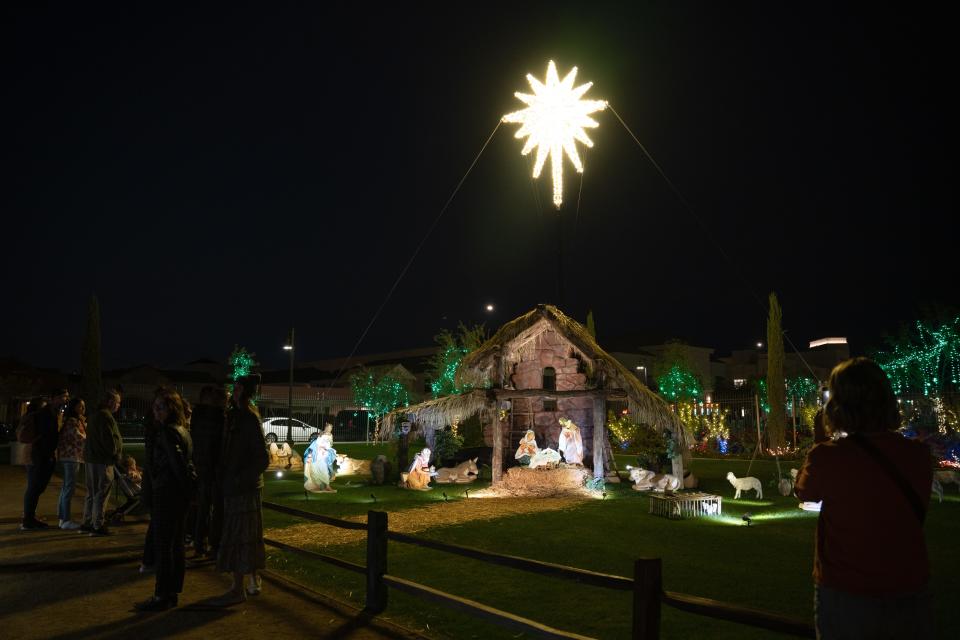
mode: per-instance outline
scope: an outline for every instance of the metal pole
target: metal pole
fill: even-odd
[[[757,437],[757,441],[756,452],[762,452],[763,449],[761,437],[760,414],[760,410],[759,395],[755,393],[755,413],[756,417]]]
[[[562,308],[564,302],[563,279],[563,234],[562,225],[561,210],[558,206],[557,213],[557,240],[558,244],[557,251],[558,260],[557,287],[557,307]]]
[[[288,407],[287,432],[286,441],[292,445],[292,423],[293,419],[292,404],[292,392],[294,377],[294,359],[295,343],[294,328],[291,327],[289,344],[290,348],[289,351],[290,355],[289,362],[290,367],[289,372],[288,401]]]

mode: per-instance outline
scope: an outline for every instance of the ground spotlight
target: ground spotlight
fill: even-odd
[[[443,491],[442,495],[444,499],[445,503],[446,502],[448,501],[448,497],[446,493],[444,492]]]
[[[746,524],[748,527],[751,525],[752,519],[752,514],[748,512],[743,514],[742,519]]]
[[[371,492],[370,496],[374,502],[375,503],[377,503],[377,497],[372,493]]]
[[[276,476],[278,479],[283,478],[283,472],[278,470],[276,473]]]
[[[602,499],[605,499],[607,496],[607,494],[604,490],[601,495],[602,495]]]
[[[469,494],[470,490],[468,489],[466,489],[465,492],[465,497],[468,498],[469,498]]]

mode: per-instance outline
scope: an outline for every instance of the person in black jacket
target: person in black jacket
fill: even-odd
[[[153,408],[155,426],[149,451],[151,521],[156,567],[155,593],[151,598],[134,606],[139,611],[162,611],[176,606],[184,584],[185,562],[184,541],[186,516],[190,496],[196,487],[192,461],[192,439],[185,426],[186,418],[182,399],[176,391],[165,389],[156,397]]]
[[[191,424],[191,435],[193,439],[193,461],[198,476],[197,499],[197,514],[193,533],[195,556],[214,555],[219,546],[220,530],[222,523],[222,497],[216,481],[223,435],[227,397],[224,388],[209,385],[202,388],[198,404],[194,408]]]
[[[23,519],[19,530],[26,531],[47,529],[48,525],[36,517],[36,511],[40,497],[47,487],[54,471],[63,408],[69,400],[68,390],[58,388],[51,392],[49,403],[38,411],[34,418],[36,437],[31,444],[30,463],[26,465],[27,475],[27,484],[24,497]]]
[[[220,465],[220,482],[224,503],[224,520],[217,560],[218,571],[232,573],[233,581],[232,589],[216,600],[218,605],[227,606],[243,602],[247,596],[259,594],[261,585],[257,570],[265,567],[261,498],[263,485],[263,473],[270,463],[259,414],[251,401],[257,392],[258,376],[243,376],[235,383],[233,405],[227,415]],[[243,580],[244,576],[249,577],[245,590]]]

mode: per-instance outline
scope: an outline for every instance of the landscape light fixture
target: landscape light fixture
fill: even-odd
[[[371,492],[370,496],[375,504],[376,502],[377,504],[377,497],[373,494]]]
[[[748,527],[751,525],[752,519],[752,514],[748,512],[743,514],[742,519],[746,524]]]
[[[444,499],[445,502],[448,502],[448,497],[446,493],[444,492],[443,491],[442,495]]]
[[[276,473],[276,477],[279,479],[283,478],[283,472],[278,470]]]
[[[465,492],[465,497],[468,498],[469,498],[469,494],[470,490],[468,489],[466,489]]]
[[[605,499],[607,496],[607,492],[603,491],[602,494],[602,500],[606,500]]]

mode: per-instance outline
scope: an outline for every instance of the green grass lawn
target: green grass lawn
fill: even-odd
[[[632,490],[629,483],[608,486],[606,500],[587,500],[565,511],[543,512],[434,528],[419,535],[462,545],[630,577],[634,560],[640,557],[662,557],[664,589],[717,599],[812,620],[812,553],[817,515],[798,510],[796,499],[780,496],[775,487],[776,467],[773,461],[754,461],[749,473],[764,482],[764,500],[732,500],[733,488],[724,477],[729,470],[740,476],[747,475],[749,460],[695,459],[691,467],[700,480],[700,489],[723,496],[723,517],[673,521],[648,514],[648,496]],[[548,624],[553,627],[603,639],[629,638],[631,610],[630,593],[588,587],[393,542],[389,543],[389,573]],[[397,512],[443,501],[442,492],[451,500],[463,500],[467,488],[473,491],[489,484],[489,469],[475,485],[444,486],[428,492],[403,491],[392,485],[370,487],[357,477],[340,477],[334,482],[337,494],[304,496],[301,475],[267,476],[263,499],[334,517],[360,516],[372,509]],[[951,626],[951,603],[960,593],[960,583],[955,570],[960,564],[956,542],[960,529],[960,496],[950,489],[942,504],[932,501],[926,527],[939,628]],[[517,633],[392,590],[386,616],[438,638],[518,638]],[[364,577],[269,548],[269,565],[320,591],[363,606]],[[661,638],[771,638],[776,634],[664,608]],[[324,552],[365,565],[364,542],[325,548]],[[385,452],[385,447],[358,444],[337,446],[340,451],[364,460]],[[266,510],[263,517],[267,528],[301,524],[305,521]],[[127,452],[142,457],[142,446],[127,445]],[[621,470],[633,460],[628,456],[617,456]],[[750,528],[740,518],[748,511],[753,517]],[[780,463],[784,474],[798,463]],[[327,526],[316,524],[318,538]]]
[[[764,482],[764,500],[732,500],[733,489],[724,476],[729,471],[745,476],[750,461],[697,459],[691,469],[701,480],[701,489],[724,496],[723,517],[673,521],[648,515],[648,498],[626,484],[608,485],[606,500],[587,500],[567,510],[436,527],[420,535],[458,544],[629,577],[636,557],[662,557],[664,589],[742,604],[800,618],[812,619],[812,553],[817,515],[798,510],[796,499],[781,497],[770,483],[777,473],[773,461],[754,461],[750,474]],[[575,584],[392,542],[389,546],[389,573],[480,602],[566,630],[600,638],[627,638],[630,630],[630,594]],[[445,487],[422,493],[399,490],[393,486],[371,487],[343,478],[333,483],[339,493],[304,498],[300,479],[267,479],[265,499],[336,517],[361,514],[371,509],[395,512],[442,500],[441,491],[451,500],[463,500],[464,486]],[[960,530],[960,497],[952,491],[942,504],[932,503],[926,526],[940,628],[949,626],[950,601],[960,593],[960,582],[950,568],[960,566],[955,541]],[[393,591],[386,615],[439,638],[517,638],[518,634]],[[361,605],[364,597],[364,577],[269,549],[269,564],[320,590]],[[663,610],[662,638],[770,638],[772,633],[667,609]],[[324,549],[327,553],[365,565],[363,542]],[[265,525],[277,527],[304,521],[265,511]],[[753,515],[752,527],[745,526],[741,518],[747,511]],[[350,453],[361,459],[375,456],[360,449]],[[488,484],[478,481],[471,490]],[[317,525],[319,537],[326,526]]]

